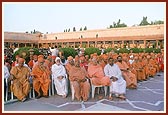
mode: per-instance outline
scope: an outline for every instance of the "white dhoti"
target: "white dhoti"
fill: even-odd
[[[52,79],[54,80],[55,88],[56,90],[58,95],[60,95],[64,96],[68,94],[68,88],[67,79],[66,75],[67,77],[66,71],[63,65],[59,64],[61,65],[54,64],[54,66],[53,64],[51,69],[52,73]],[[61,79],[59,79],[59,77],[64,77]]]
[[[55,89],[56,89],[58,95],[67,95],[68,93],[68,89],[67,82],[66,78],[64,78],[61,80],[57,79],[59,78],[54,78]]]
[[[111,80],[110,93],[121,94],[126,94],[126,81],[123,79],[121,71],[118,66],[119,65],[113,64],[112,66],[108,64],[107,64],[104,69],[104,71],[105,75],[111,78],[112,77],[116,77],[118,80],[114,82]]]
[[[124,80],[118,80],[114,82],[112,80],[112,83],[110,87],[110,93],[119,94],[126,94],[126,81]]]

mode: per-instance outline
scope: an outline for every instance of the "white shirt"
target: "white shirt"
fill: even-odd
[[[59,50],[55,48],[55,49],[51,51],[53,57],[54,56],[58,56]]]
[[[118,78],[119,82],[120,80],[121,78],[122,80],[122,74],[120,68],[117,66],[119,65],[113,64],[113,66],[112,66],[108,64],[104,67],[104,70],[105,76],[112,77],[113,76],[117,78]]]
[[[66,71],[64,66],[60,64],[60,65],[55,64],[54,65],[53,64],[51,69],[52,73],[52,77],[54,77],[52,78],[62,76],[66,77]]]
[[[8,79],[10,75],[9,71],[7,66],[4,65],[4,79]]]
[[[135,61],[131,59],[129,61],[130,65],[131,64]]]

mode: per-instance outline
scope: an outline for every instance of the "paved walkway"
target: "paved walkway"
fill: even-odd
[[[105,112],[120,112],[124,111],[128,112],[145,111],[151,112],[155,111],[160,112],[165,112],[164,107],[165,109],[164,98],[167,96],[164,96],[166,93],[164,89],[164,75],[163,73],[159,73],[153,78],[151,78],[147,81],[145,81],[138,83],[138,88],[136,89],[130,90],[132,89],[127,89],[127,93],[126,95],[127,99],[125,101],[117,98],[114,98],[112,101],[108,100],[108,96],[104,97],[101,99],[99,98],[105,94],[103,93],[99,94],[96,94],[94,99],[90,99],[86,102],[78,102],[77,100],[71,101],[71,95],[70,95],[65,99],[57,95],[52,96],[48,98],[43,97],[39,99],[30,99],[25,102],[15,102],[7,104],[4,105],[4,112],[16,112],[20,111],[25,112],[32,112],[30,113],[39,112],[44,112],[42,113],[49,112],[78,112],[86,111],[91,112],[98,112],[96,111]]]

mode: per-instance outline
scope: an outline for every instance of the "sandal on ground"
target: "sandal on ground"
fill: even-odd
[[[121,95],[120,94],[119,98],[125,100],[127,98],[125,96]]]

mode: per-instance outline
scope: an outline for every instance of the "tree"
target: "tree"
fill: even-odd
[[[97,53],[99,56],[101,54],[101,50],[100,52],[99,48],[89,47],[90,48],[86,48],[84,53],[86,54],[84,55],[89,55],[90,57],[90,54]]]
[[[113,22],[113,28],[116,28],[116,24],[117,23]]]
[[[98,34],[96,34],[96,38],[98,38]]]
[[[73,28],[73,32],[77,31],[76,30],[74,26]]]
[[[109,28],[117,28],[122,27],[126,27],[128,26],[124,23],[119,23],[121,22],[120,18],[117,23],[115,22],[113,22],[113,25],[110,25]]]
[[[126,27],[128,26],[124,23],[121,23],[120,25],[121,20],[119,19],[116,26],[117,28],[120,27]]]
[[[120,18],[117,23],[117,26],[121,25],[120,24],[120,20],[121,22]]]
[[[140,22],[139,26],[143,26],[151,24],[147,21],[147,16],[142,18],[144,19]]]
[[[13,59],[15,62],[16,58],[15,59],[16,55],[18,55],[23,58],[25,59],[26,63],[28,63],[30,59],[30,54],[29,50],[32,49],[34,50],[34,54],[39,55],[43,53],[39,52],[40,51],[36,48],[26,47],[22,47],[18,49],[13,55]]]
[[[68,56],[76,57],[74,56],[77,55],[77,53],[74,48],[60,48],[60,51],[63,52],[64,57],[67,59]]]
[[[154,25],[154,23],[155,22],[151,21],[151,25]]]
[[[119,27],[126,27],[128,26],[124,23],[123,23],[118,26]]]
[[[87,27],[85,25],[84,30],[87,30]]]
[[[154,22],[152,21],[151,20],[151,25],[164,24],[164,21],[158,20]]]
[[[36,33],[35,28],[33,34],[35,34]]]
[[[109,28],[113,28],[113,26],[111,24]]]
[[[164,21],[158,20],[159,21],[155,21],[155,24],[164,24]]]

